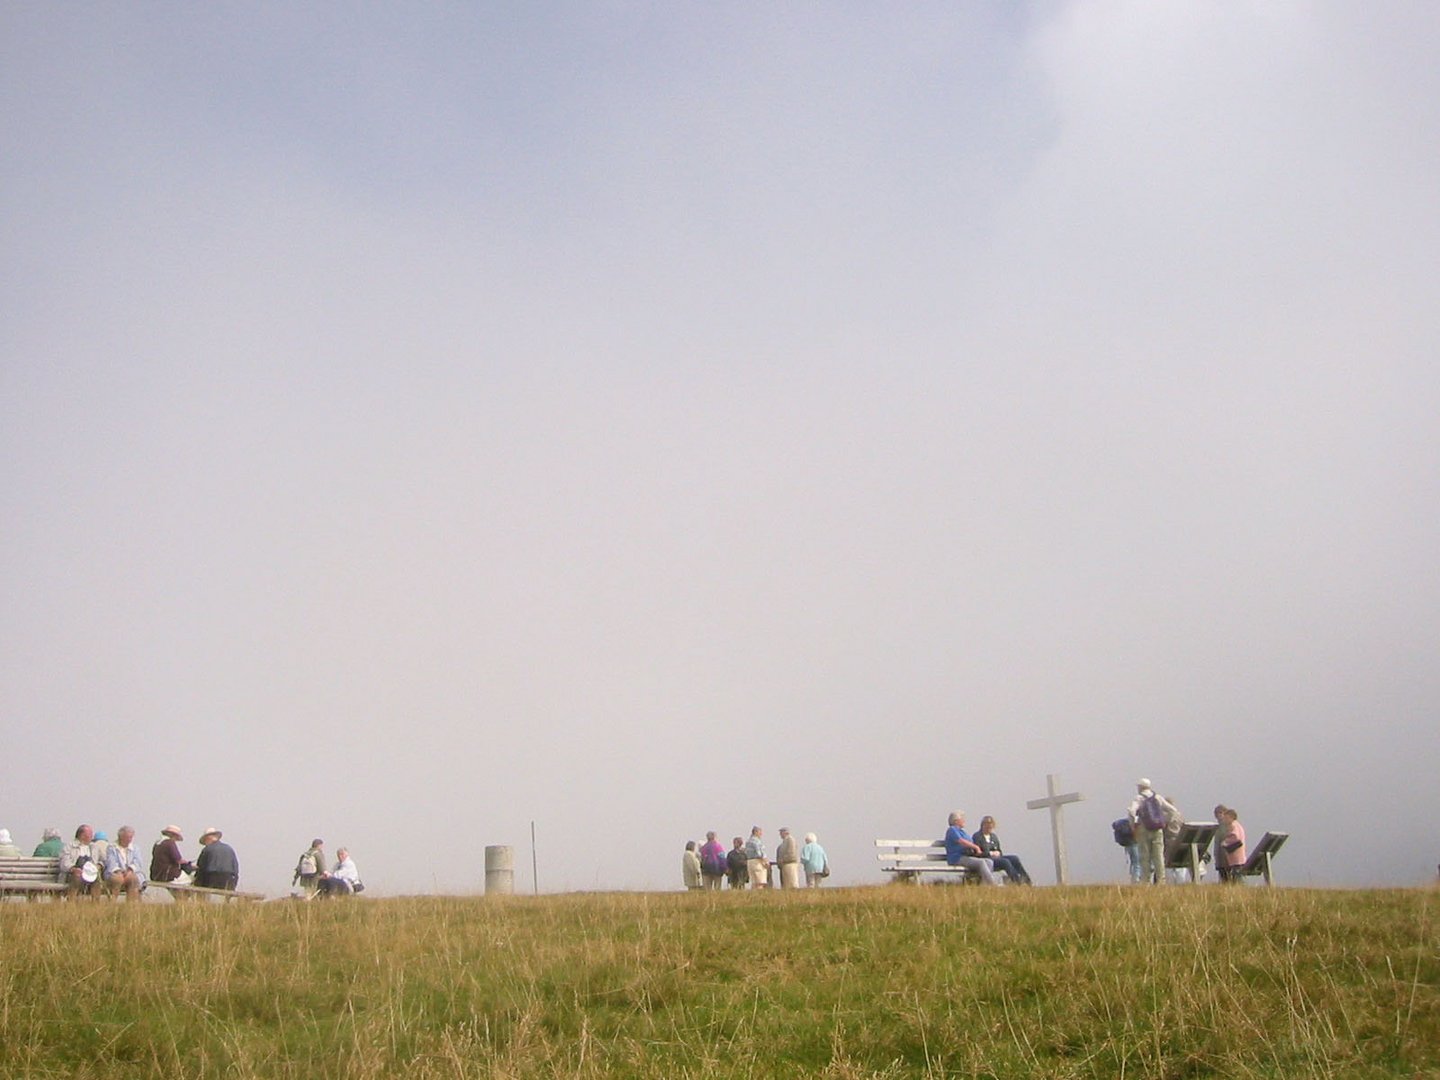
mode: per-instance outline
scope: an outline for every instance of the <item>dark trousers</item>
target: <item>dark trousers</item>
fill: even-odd
[[[1001,855],[993,857],[993,865],[996,870],[1004,871],[1012,882],[1029,882],[1029,876],[1017,856],[1011,855]]]

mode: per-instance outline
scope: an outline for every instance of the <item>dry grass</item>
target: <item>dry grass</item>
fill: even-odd
[[[706,1076],[951,1077],[1407,1077],[1440,1073],[1440,948],[1429,890],[1354,892],[1258,889],[1008,889],[881,887],[765,895],[588,895],[506,899],[421,899],[251,906],[0,904],[6,942],[0,974],[0,1072],[7,1076],[365,1077]]]

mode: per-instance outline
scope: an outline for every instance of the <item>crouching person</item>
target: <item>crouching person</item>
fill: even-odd
[[[134,845],[135,830],[130,826],[123,826],[118,830],[116,841],[108,846],[104,871],[104,880],[107,889],[113,896],[123,892],[130,901],[138,901],[146,885],[145,871]]]
[[[320,875],[319,883],[320,895],[327,897],[343,896],[363,891],[364,887],[360,879],[357,867],[346,848],[339,848],[336,852],[337,861],[334,870]]]

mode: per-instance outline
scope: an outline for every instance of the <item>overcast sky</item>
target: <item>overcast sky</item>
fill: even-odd
[[[950,809],[990,815],[1039,880],[1052,881],[1048,816],[1024,809],[1052,773],[1087,799],[1065,811],[1075,880],[1119,881],[1126,865],[1108,830],[1143,774],[1195,819],[1229,802],[1250,831],[1295,834],[1276,868],[1292,884],[1412,884],[1434,878],[1440,702],[1440,10],[1432,4],[1143,2],[782,5],[0,5],[0,821],[28,851],[44,826],[135,824],[147,849],[163,824],[222,827],[242,858],[242,885],[279,896],[311,835],[348,846],[377,894],[481,889],[484,845],[513,844],[526,889],[535,821],[540,889],[677,889],[684,841],[784,825],[821,834],[840,884],[880,882],[874,838],[940,836]]]

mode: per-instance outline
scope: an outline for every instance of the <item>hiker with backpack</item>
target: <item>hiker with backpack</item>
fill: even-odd
[[[1114,841],[1126,851],[1129,868],[1129,879],[1131,883],[1139,883],[1141,876],[1140,851],[1135,828],[1129,815],[1118,818],[1112,824]]]
[[[719,891],[727,872],[726,851],[723,845],[717,840],[716,834],[713,830],[707,832],[705,844],[699,849],[700,865],[703,885],[706,890]]]
[[[323,876],[327,869],[322,839],[316,838],[298,860],[292,879],[292,886],[298,883],[303,890],[303,895],[306,900],[313,898],[320,886]]]
[[[1139,848],[1140,866],[1140,881],[1147,884],[1166,884],[1165,867],[1165,849],[1166,825],[1171,820],[1179,820],[1179,811],[1173,804],[1155,792],[1149,779],[1141,778],[1137,783],[1137,795],[1128,808],[1128,816]]]

